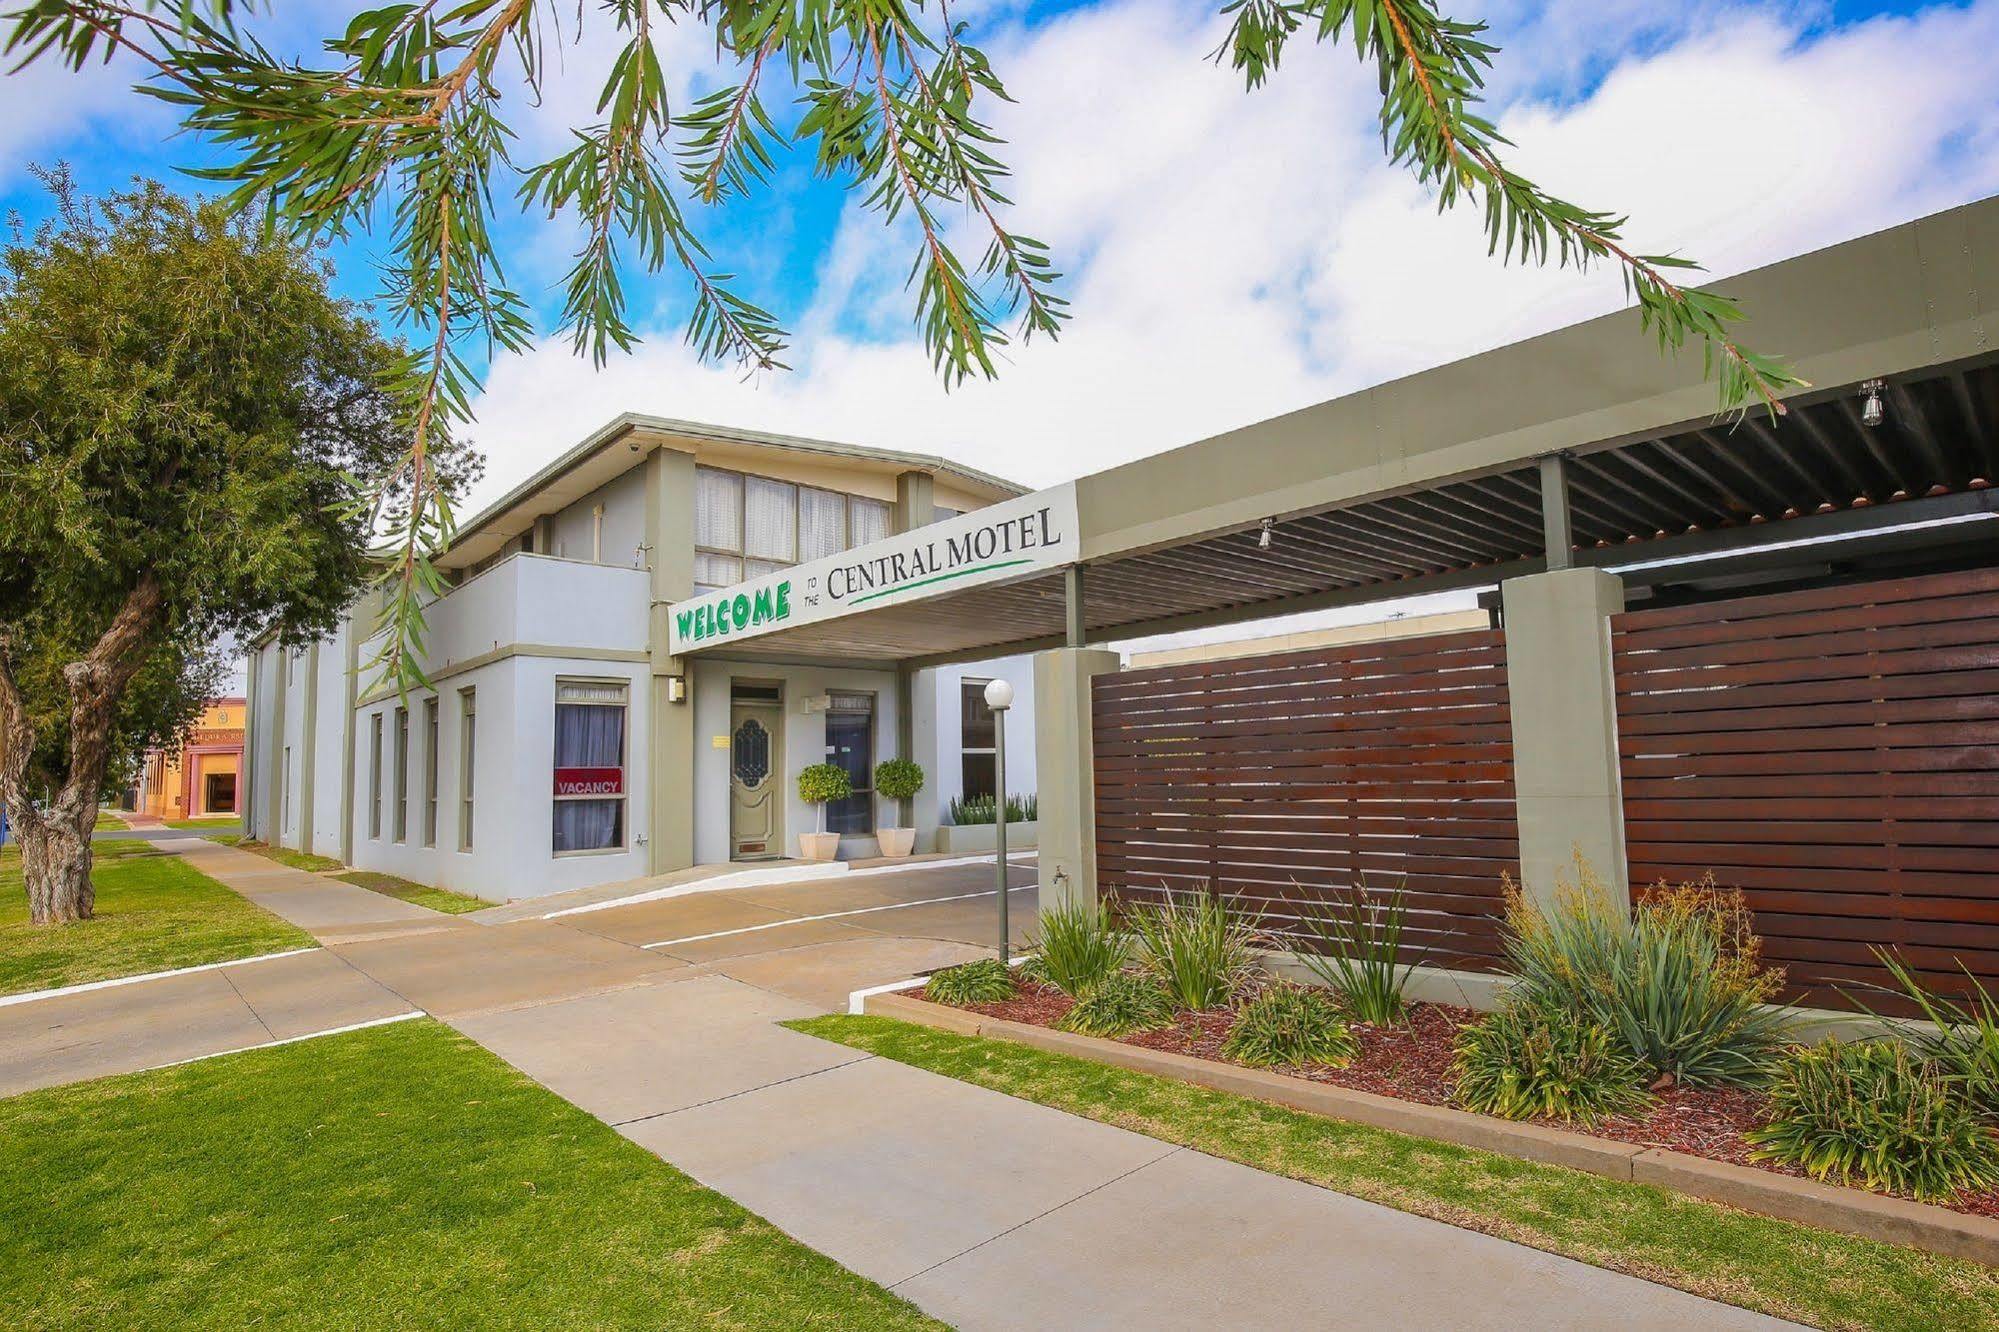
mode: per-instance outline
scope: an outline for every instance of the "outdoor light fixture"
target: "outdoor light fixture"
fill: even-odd
[[[1268,550],[1271,546],[1273,537],[1274,519],[1267,517],[1261,520],[1258,542],[1258,548]]]
[[[1014,690],[1010,683],[1002,679],[993,679],[984,687],[984,701],[994,714],[995,730],[995,796],[996,870],[999,906],[999,958],[1004,966],[1010,963],[1010,928],[1008,910],[1007,798],[1005,714],[1013,702]]]
[[[686,702],[687,696],[686,681],[684,676],[666,676],[668,702],[674,704],[682,704]]]
[[[1862,383],[1861,390],[1864,395],[1864,402],[1861,415],[1863,423],[1869,427],[1879,426],[1884,418],[1882,391],[1885,386],[1882,379],[1872,379]]]

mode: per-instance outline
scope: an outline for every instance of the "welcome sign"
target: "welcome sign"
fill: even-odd
[[[668,649],[674,655],[890,605],[917,601],[966,588],[1021,578],[1075,562],[1079,550],[1074,483],[1066,483],[697,597],[674,607]]]

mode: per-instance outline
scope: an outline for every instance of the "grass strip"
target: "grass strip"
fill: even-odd
[[[0,1326],[43,1331],[113,1327],[654,1328],[938,1328],[910,1305],[694,1181],[440,1024],[420,1019],[386,1027],[0,1100],[0,1250]]]
[[[1377,1129],[1008,1042],[960,1035],[879,1017],[834,1015],[786,1023],[794,1029],[890,1059],[1254,1167],[1755,1310],[1831,1328],[1900,1329],[1999,1326],[1999,1274],[1971,1262],[1841,1235],[1684,1197],[1664,1190]]]
[[[482,909],[493,904],[474,897],[417,883],[394,875],[372,871],[351,871],[333,876],[341,881],[441,913],[462,914]]]
[[[262,856],[288,868],[315,873],[337,871],[345,868],[342,862],[336,859],[269,844],[237,835],[232,841],[229,834],[220,834],[208,839]]]
[[[26,892],[17,847],[0,852],[0,994],[40,990],[216,962],[316,945],[312,936],[254,904],[177,858],[141,840],[122,840],[94,845],[92,877],[97,893],[94,919],[65,925],[39,926],[29,923]]]

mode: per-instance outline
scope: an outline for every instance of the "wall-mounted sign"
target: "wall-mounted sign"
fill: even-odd
[[[554,771],[554,795],[558,797],[569,796],[614,796],[623,794],[623,769],[616,767],[556,767]]]
[[[1009,581],[1073,563],[1079,551],[1074,483],[1064,483],[710,593],[674,606],[668,648],[674,655],[873,609],[944,595],[964,588]]]

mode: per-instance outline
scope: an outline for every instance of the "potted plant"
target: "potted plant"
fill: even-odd
[[[874,785],[878,795],[898,802],[905,819],[905,825],[879,829],[877,837],[881,854],[888,857],[905,857],[913,850],[915,835],[910,803],[925,785],[925,772],[919,764],[906,758],[890,758],[878,764],[874,770]]]
[[[845,770],[831,763],[822,762],[805,767],[798,775],[797,786],[800,798],[818,809],[819,831],[799,834],[801,854],[806,860],[829,861],[838,857],[839,833],[826,831],[824,827],[824,805],[830,801],[843,799],[852,794],[852,784]]]

